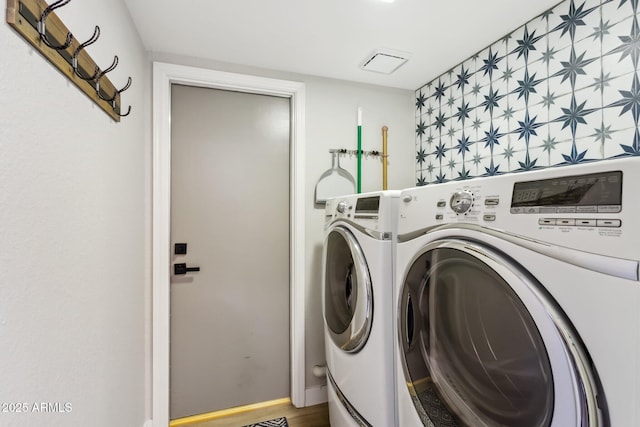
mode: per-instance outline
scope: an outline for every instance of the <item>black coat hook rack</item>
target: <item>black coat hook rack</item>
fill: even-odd
[[[119,122],[121,117],[129,115],[131,111],[130,105],[125,113],[121,108],[121,94],[131,86],[130,76],[126,83],[121,89],[117,89],[106,74],[115,69],[118,64],[118,56],[114,57],[113,63],[105,69],[101,69],[86,51],[87,47],[97,42],[100,35],[100,28],[96,26],[93,35],[84,42],[78,41],[59,18],[54,11],[68,4],[72,0],[57,0],[49,5],[43,0],[7,0],[6,21],[25,39],[32,45],[70,80],[115,121]]]

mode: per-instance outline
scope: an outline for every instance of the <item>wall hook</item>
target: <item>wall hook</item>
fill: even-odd
[[[117,55],[116,55],[111,65],[107,68],[99,73],[96,79],[96,91],[99,98],[107,102],[113,102],[116,98],[118,92],[116,91],[111,98],[107,98],[103,96],[100,90],[100,82],[103,77],[108,73],[112,71],[117,67],[119,60]]]
[[[125,91],[131,86],[132,82],[132,78],[128,76],[127,84],[126,82],[125,86],[115,92],[113,98],[111,102],[115,113],[119,115],[120,117],[124,117],[129,115],[131,111],[131,106],[129,106],[127,112],[123,114],[120,113],[116,108],[117,108],[116,103],[116,98],[118,94],[120,94]]]
[[[115,114],[116,114],[121,117],[125,117],[129,115],[131,112],[131,106],[128,106],[127,112],[123,114],[122,114],[115,109],[115,104],[114,106],[114,110]]]
[[[81,51],[90,45],[97,41],[100,35],[100,30],[99,26],[96,26],[93,34],[90,39],[79,45],[73,54],[72,61],[72,65],[75,75],[82,79],[86,81],[93,81],[97,77],[100,70],[98,66],[95,67],[94,73],[92,76],[88,77],[83,76],[80,72],[78,62],[78,57]]]
[[[37,29],[41,40],[49,47],[56,50],[65,50],[70,46],[73,36],[71,32],[67,32],[66,40],[64,44],[60,45],[53,44],[48,38],[46,32],[46,20],[49,14],[56,9],[64,6],[72,0],[58,0],[47,7],[42,13],[38,22],[38,27]]]
[[[119,94],[125,91],[130,88],[130,87],[132,83],[132,78],[130,77],[128,77],[127,84],[126,82],[125,86],[118,90],[116,90],[116,93]]]

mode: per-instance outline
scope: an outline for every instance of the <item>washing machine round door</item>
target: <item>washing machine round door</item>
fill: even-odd
[[[595,394],[589,390],[593,384],[593,373],[586,368],[589,364],[577,336],[559,307],[533,276],[502,252],[478,243],[451,238],[429,243],[413,258],[401,284],[398,331],[401,344],[401,361],[413,403],[424,425],[489,427],[506,426],[533,427],[577,427],[598,426]]]
[[[357,352],[365,345],[370,333],[372,322],[373,301],[371,280],[368,267],[362,249],[354,236],[346,227],[336,226],[327,234],[324,251],[325,262],[324,283],[324,315],[327,329],[335,345],[347,352]]]

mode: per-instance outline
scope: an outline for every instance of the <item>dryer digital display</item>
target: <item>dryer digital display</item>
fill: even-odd
[[[358,199],[356,203],[355,212],[358,213],[378,213],[380,204],[380,197],[364,197]]]
[[[611,171],[609,172],[570,176],[543,180],[520,182],[514,184],[511,202],[511,213],[538,213],[554,211],[563,212],[620,212],[622,202],[622,171]],[[524,207],[528,209],[518,209]],[[532,207],[540,209],[530,209]]]

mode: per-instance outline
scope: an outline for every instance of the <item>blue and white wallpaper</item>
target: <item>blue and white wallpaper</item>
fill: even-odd
[[[639,0],[569,0],[558,5],[457,66],[416,91],[416,139],[417,185],[421,185],[587,162],[623,156],[640,156],[640,80],[638,66],[640,55],[640,27],[637,14]]]

